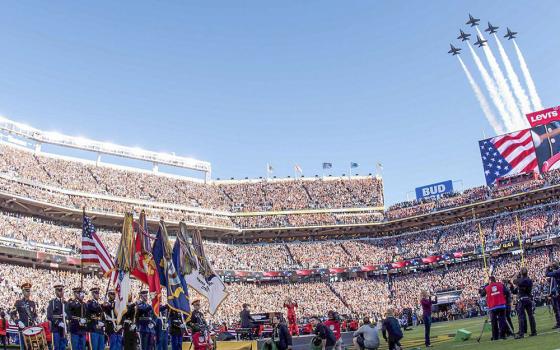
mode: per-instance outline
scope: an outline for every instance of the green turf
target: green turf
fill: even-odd
[[[551,350],[560,349],[560,332],[557,330],[552,330],[554,316],[550,314],[546,307],[537,308],[536,315],[538,337],[530,337],[526,336],[524,339],[516,340],[510,337],[506,340],[490,341],[491,336],[490,331],[485,331],[479,344],[476,340],[479,336],[484,320],[483,318],[477,318],[447,322],[440,322],[432,324],[432,336],[431,340],[434,349],[442,350],[479,349],[503,350],[526,349]],[[401,342],[403,349],[409,349],[418,348],[425,349],[423,335],[424,327],[421,325],[412,330],[404,332],[404,338]],[[468,341],[457,342],[453,339],[456,329],[463,328],[473,333],[471,337]],[[516,317],[513,321],[516,333],[518,329],[518,322]],[[382,345],[379,349],[387,349],[387,344],[381,339]]]

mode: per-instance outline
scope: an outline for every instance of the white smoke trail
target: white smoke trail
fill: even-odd
[[[498,91],[504,102],[512,125],[516,128],[521,128],[519,121],[522,116],[511,91],[507,81],[495,57],[487,43],[482,48],[486,57],[493,75],[498,87]],[[475,27],[480,37],[484,40],[484,38],[478,27]]]
[[[487,120],[493,129],[495,133],[499,135],[506,133],[506,132],[502,124],[497,119],[492,110],[486,98],[482,92],[479,86],[474,79],[472,75],[464,63],[460,56],[456,55],[465,73],[473,91],[480,105]]]
[[[506,73],[511,83],[515,96],[517,99],[522,113],[526,114],[531,112],[531,105],[528,97],[521,83],[505,50],[498,36],[494,33],[494,37],[496,41],[500,55],[505,67]],[[521,126],[524,128],[529,127],[527,120],[521,115]]]
[[[479,57],[469,42],[467,43],[476,65],[480,72],[482,78],[488,91],[492,101],[496,107],[503,121],[507,131],[515,131],[515,127],[512,123],[504,104],[498,92],[496,84],[482,63]]]
[[[522,53],[514,38],[513,43],[515,48],[518,59],[520,63],[520,67],[526,82],[533,107],[535,111],[542,110],[543,108],[540,98],[537,92],[536,87],[533,80],[526,62]]]

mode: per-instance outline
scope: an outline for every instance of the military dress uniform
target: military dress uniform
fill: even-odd
[[[64,314],[66,307],[66,303],[63,298],[56,297],[56,298],[50,300],[48,304],[47,311],[47,318],[50,323],[50,328],[52,333],[54,348],[54,350],[65,350],[67,345],[66,332],[66,326],[65,322],[66,318]],[[54,288],[58,291],[63,290],[64,286],[62,285],[55,285]]]
[[[208,331],[208,325],[206,321],[202,312],[196,309],[192,311],[190,321],[189,319],[188,325],[192,332],[192,342],[194,346],[194,350],[206,350],[211,348],[211,342]],[[194,300],[192,305],[200,305],[200,300]]]
[[[73,288],[74,296],[76,296],[67,303],[67,312],[69,324],[69,330],[71,337],[72,350],[85,350],[87,325],[86,312],[86,306],[81,295],[79,294],[83,293],[81,287]]]
[[[154,350],[155,342],[155,315],[152,306],[146,302],[140,299],[136,306],[136,315],[135,319],[139,334],[140,334],[140,342],[142,350]],[[139,294],[146,295],[148,291],[143,291]]]
[[[105,323],[104,314],[101,303],[95,298],[92,298],[86,305],[88,324],[87,330],[90,332],[91,350],[103,350],[105,346]],[[89,290],[94,294],[98,294],[100,289],[96,287]]]
[[[109,343],[109,350],[121,350],[123,343],[123,339],[121,326],[117,324],[117,320],[115,310],[115,290],[109,290],[107,294],[109,298],[108,302],[103,303],[102,308],[104,313],[105,323],[105,333],[108,339]]]
[[[185,328],[186,328],[184,324],[180,313],[174,310],[169,309],[169,321],[170,327],[169,331],[171,338],[171,344],[172,350],[182,350],[182,345],[183,335]]]
[[[123,331],[123,339],[122,341],[124,350],[137,350],[138,338],[136,330],[135,317],[136,310],[136,306],[133,302],[127,305],[127,310],[122,317]]]
[[[27,327],[37,324],[38,317],[37,312],[37,307],[36,303],[28,298],[25,297],[16,301],[14,307],[14,313],[11,314],[13,320],[17,323],[18,327],[20,343],[20,349],[25,350],[24,338],[23,337],[22,330]],[[26,292],[30,292],[31,287],[32,287],[31,283],[24,283],[21,287],[22,291]]]
[[[169,325],[168,314],[168,309],[167,305],[162,305],[159,310],[160,315],[157,317],[155,326],[156,344],[156,350],[168,350]]]

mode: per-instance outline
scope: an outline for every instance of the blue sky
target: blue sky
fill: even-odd
[[[445,53],[470,13],[505,29],[506,25],[519,32],[518,42],[526,57],[544,106],[557,105],[560,27],[556,24],[560,7],[559,1],[194,1],[147,1],[93,2],[80,1],[34,2],[21,1],[1,4],[0,17],[0,114],[45,129],[159,151],[168,151],[213,162],[214,177],[264,177],[266,162],[273,164],[277,176],[293,175],[293,164],[300,164],[306,176],[321,174],[321,162],[333,162],[332,174],[347,173],[350,161],[360,162],[359,174],[375,172],[375,162],[383,162],[386,200],[388,204],[406,199],[406,193],[421,185],[447,179],[462,180],[466,187],[483,184],[484,179],[476,141],[484,134],[493,135],[456,59]],[[466,51],[463,58],[476,74],[470,55]],[[505,45],[512,56],[512,45]]]

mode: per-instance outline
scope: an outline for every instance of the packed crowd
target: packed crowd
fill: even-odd
[[[484,262],[477,260],[426,270],[411,271],[405,274],[382,276],[370,276],[363,274],[358,278],[334,281],[265,282],[255,283],[240,282],[226,283],[228,295],[214,316],[209,317],[216,324],[236,325],[239,320],[239,313],[244,303],[250,304],[252,313],[285,311],[283,304],[287,298],[291,298],[299,303],[298,316],[302,319],[314,315],[325,315],[328,310],[334,310],[341,314],[356,318],[366,316],[377,318],[381,317],[388,306],[394,307],[400,314],[406,307],[419,312],[419,293],[424,290],[434,293],[449,291],[458,291],[459,299],[455,301],[454,309],[464,313],[469,308],[479,308],[478,290],[483,285],[485,277]],[[53,297],[52,286],[59,283],[65,284],[67,298],[71,296],[70,289],[80,284],[80,278],[78,273],[53,270],[37,269],[29,267],[0,264],[3,273],[0,282],[1,309],[10,309],[21,293],[19,287],[23,282],[30,281],[34,284],[32,297],[39,305],[39,312],[43,317],[48,300]],[[546,290],[545,267],[560,257],[560,248],[545,247],[527,251],[524,257],[510,254],[492,258],[488,257],[487,268],[500,280],[513,279],[522,265],[529,269],[529,275],[535,282],[535,292]],[[83,283],[87,290],[93,286],[106,288],[106,280],[93,276],[85,276]],[[193,290],[190,290],[191,299],[200,298],[204,310],[208,310],[208,303]],[[135,281],[133,288],[135,296],[142,287]]]
[[[560,203],[552,203],[528,208],[514,212],[503,213],[475,221],[471,220],[383,238],[369,238],[350,240],[312,241],[281,243],[243,244],[225,244],[213,242],[205,242],[206,252],[215,269],[220,270],[270,271],[315,268],[325,268],[379,265],[411,259],[456,252],[473,252],[479,249],[481,232],[488,249],[503,242],[514,241],[520,236],[525,239],[557,232],[560,214]],[[79,251],[81,238],[81,227],[69,226],[62,223],[10,212],[0,212],[0,244],[14,244],[15,239],[26,247],[33,243],[65,248],[70,251],[60,253],[76,255]],[[110,252],[115,254],[120,238],[120,233],[98,227],[98,234]],[[36,247],[30,250],[41,250]]]

